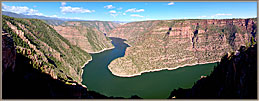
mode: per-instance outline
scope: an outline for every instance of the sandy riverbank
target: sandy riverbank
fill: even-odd
[[[180,68],[180,67],[191,66],[202,64],[215,63],[220,61],[219,59],[218,61],[214,61],[201,63],[186,64],[183,65],[171,68],[166,68],[156,69],[152,70],[142,71],[139,73],[131,75],[122,75],[113,73],[109,67],[108,68],[111,72],[113,75],[121,77],[133,77],[138,76],[144,73],[152,72],[164,70],[174,70]]]

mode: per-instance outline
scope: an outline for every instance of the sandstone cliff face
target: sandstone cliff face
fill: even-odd
[[[16,52],[21,54],[30,59],[30,64],[32,64],[34,68],[39,70],[50,75],[55,79],[59,79],[64,81],[81,83],[82,66],[89,60],[92,59],[90,55],[78,47],[72,45],[47,24],[40,20],[34,19],[22,19],[14,18],[6,16],[3,16],[3,32],[10,33],[13,38],[16,49]]]
[[[106,49],[113,48],[113,46],[110,39],[105,36],[105,33],[110,30],[116,26],[116,24],[109,22],[85,22],[81,21],[83,22],[66,22],[65,24],[58,26],[53,26],[54,29],[62,36],[68,40],[69,40],[70,43],[79,47],[85,51],[89,53],[93,53],[102,51]]]
[[[244,45],[248,45],[251,40],[256,40],[257,38],[256,33],[257,23],[256,19],[223,19],[221,20],[173,20],[157,21],[135,22],[126,24],[115,29],[109,32],[109,36],[118,37],[126,39],[131,46],[126,51],[125,56],[117,59],[111,62],[109,68],[113,74],[120,76],[127,76],[135,74],[139,74],[145,71],[150,71],[158,69],[174,68],[178,66],[182,66],[188,64],[198,64],[202,63],[219,61],[222,56],[228,52],[237,50],[240,46]],[[129,30],[132,28],[133,30]]]

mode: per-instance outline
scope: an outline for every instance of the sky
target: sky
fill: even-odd
[[[54,17],[70,19],[90,20],[111,21],[133,21],[156,20],[184,19],[218,19],[241,18],[252,18],[257,17],[257,2],[2,2],[2,11],[7,11],[21,14],[30,15],[38,15],[50,17]]]

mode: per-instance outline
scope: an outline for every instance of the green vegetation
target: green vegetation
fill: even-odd
[[[6,21],[7,20],[3,19],[2,28],[2,30],[8,33],[10,33],[13,38],[13,39],[15,43],[13,43],[17,46],[21,46],[26,48],[30,48],[28,44],[21,39],[18,35],[13,32],[11,28],[10,29],[6,23]]]
[[[34,19],[26,19],[14,18],[6,16],[3,15],[3,31],[4,31],[11,34],[13,38],[15,45],[26,49],[17,49],[17,52],[23,52],[26,57],[31,57],[32,61],[30,62],[33,64],[34,68],[39,69],[44,72],[46,72],[54,71],[54,74],[51,75],[55,76],[56,75],[59,79],[68,80],[68,76],[69,77],[78,82],[80,82],[81,78],[81,72],[82,72],[81,68],[85,62],[91,59],[91,56],[86,52],[76,46],[70,44],[70,42],[57,33],[54,29],[43,21],[42,20]],[[7,21],[11,23],[13,25],[19,30],[23,32],[25,37],[24,38],[29,40],[30,44],[31,44],[37,47],[35,49],[31,47],[20,37],[7,25]],[[32,52],[32,54],[28,54],[25,50],[30,49]],[[50,71],[49,70],[48,68],[50,68]],[[38,50],[38,52],[35,51]],[[43,55],[41,53],[42,51]]]

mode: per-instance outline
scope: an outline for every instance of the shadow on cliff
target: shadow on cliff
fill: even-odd
[[[11,69],[12,68],[7,68],[7,69],[2,75],[2,93],[3,99],[67,99],[82,98],[105,99],[114,98],[123,99],[120,97],[109,97],[105,96],[93,91],[87,91],[87,88],[85,88],[80,85],[69,85],[59,80],[53,79],[50,75],[43,73],[38,70],[33,68],[33,66],[28,62],[31,60],[21,54],[16,54],[16,65],[13,73]],[[130,98],[136,99],[140,98],[137,96],[133,96]]]
[[[169,97],[169,98],[190,99],[212,99],[216,98],[231,99],[256,99],[257,97],[257,44],[256,44],[252,47],[247,48],[243,46],[241,47],[240,47],[239,51],[230,53],[226,55],[222,58],[220,63],[214,69],[210,76],[201,79],[195,83],[193,87],[189,89],[185,89],[179,88],[178,90],[174,90]]]

